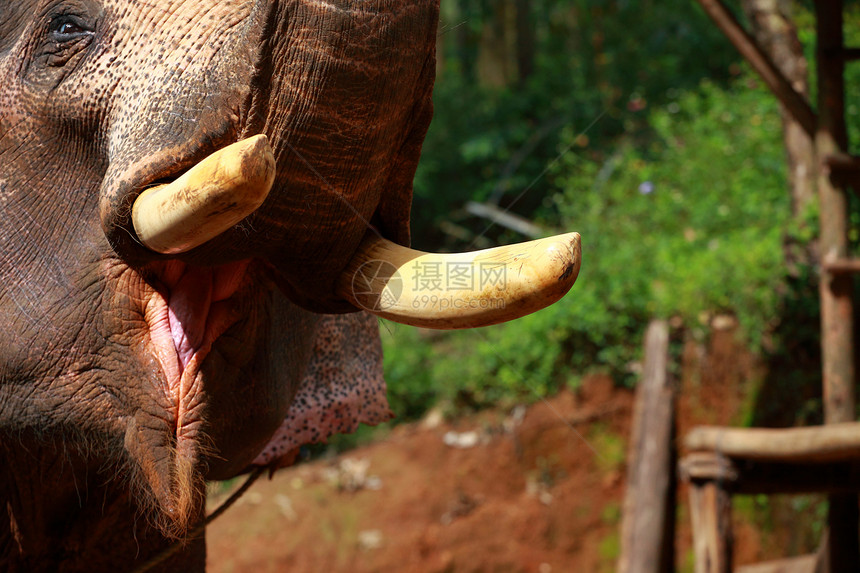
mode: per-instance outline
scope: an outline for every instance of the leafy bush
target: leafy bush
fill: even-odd
[[[556,198],[561,219],[582,232],[584,245],[582,287],[605,308],[635,317],[681,315],[689,324],[702,312],[735,312],[755,342],[776,313],[783,274],[782,242],[791,217],[785,177],[779,116],[775,101],[761,89],[749,89],[750,79],[727,90],[705,81],[697,92],[683,94],[677,101],[650,115],[656,139],[645,149],[623,144],[612,158],[602,164],[577,157],[567,159],[561,169],[564,189]],[[589,327],[599,329],[607,321],[598,314]],[[609,326],[606,336],[620,335],[620,328]]]

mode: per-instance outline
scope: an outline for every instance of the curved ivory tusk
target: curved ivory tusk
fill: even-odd
[[[145,190],[135,201],[132,211],[132,221],[138,237],[145,246],[154,251],[165,254],[176,254],[186,252],[221,234],[253,212],[261,205],[269,193],[275,177],[275,161],[266,135],[257,135],[228,146],[210,155],[172,182]]]
[[[413,250],[372,235],[366,238],[341,276],[336,288],[339,296],[374,314],[403,324],[438,329],[455,329],[480,327],[509,321],[539,310],[557,301],[568,292],[578,276],[581,262],[580,235],[575,232],[543,239],[467,253],[434,254]]]

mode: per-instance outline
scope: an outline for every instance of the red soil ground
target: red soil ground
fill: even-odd
[[[397,427],[383,440],[330,460],[316,461],[278,472],[272,480],[261,478],[240,501],[208,529],[209,571],[213,573],[336,572],[605,572],[615,571],[625,476],[625,463],[633,396],[631,391],[614,387],[608,377],[588,377],[578,393],[567,392],[516,412],[488,411],[449,423],[431,415],[421,423]],[[730,423],[742,404],[744,379],[750,377],[756,365],[737,353],[732,337],[713,337],[704,352],[685,354],[685,373],[679,413],[680,436],[694,423]],[[741,516],[736,516],[736,563],[745,563],[786,554],[782,543],[766,539]],[[689,515],[683,486],[679,493],[677,560],[680,571],[691,571]],[[478,439],[467,447],[446,445],[445,435],[466,441]],[[212,498],[213,508],[225,494]]]

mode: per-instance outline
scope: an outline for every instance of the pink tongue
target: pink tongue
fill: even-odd
[[[176,284],[171,287],[168,305],[169,321],[171,333],[180,363],[180,370],[184,370],[196,351],[203,343],[206,331],[206,323],[212,301],[213,281],[213,273],[211,269],[194,269],[185,271]]]
[[[168,316],[170,332],[179,362],[180,371],[184,371],[196,352],[206,344],[211,344],[229,324],[229,312],[226,300],[233,296],[237,291],[244,278],[249,261],[245,260],[212,268],[190,267],[176,260],[168,264],[162,277],[167,289]]]

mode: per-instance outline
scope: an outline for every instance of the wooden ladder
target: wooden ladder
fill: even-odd
[[[681,478],[689,483],[696,573],[728,573],[732,566],[731,494],[738,493],[782,493],[827,492],[829,496],[828,531],[817,554],[742,568],[746,573],[836,571],[860,571],[860,551],[858,547],[858,492],[860,488],[860,424],[855,423],[853,303],[853,273],[860,272],[860,260],[848,257],[847,210],[846,188],[860,189],[860,159],[848,155],[844,108],[844,62],[860,57],[860,50],[845,48],[843,38],[843,0],[818,0],[814,3],[816,15],[817,113],[791,86],[753,37],[744,30],[721,0],[697,0],[760,75],[787,110],[812,138],[820,167],[817,181],[820,213],[819,249],[822,257],[820,284],[822,375],[825,426],[786,429],[696,428],[683,440],[688,453],[679,464]]]

